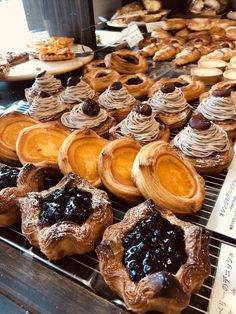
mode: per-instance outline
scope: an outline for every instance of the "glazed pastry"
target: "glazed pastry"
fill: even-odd
[[[190,19],[186,20],[186,25],[189,30],[194,31],[203,31],[208,30],[212,27],[211,20],[207,18],[192,18],[194,19]]]
[[[116,121],[119,122],[123,120],[128,114],[132,109],[135,104],[137,104],[136,100],[128,91],[122,84],[121,82],[114,82],[99,96],[98,101],[101,107],[107,110],[110,115],[115,118]]]
[[[153,56],[156,52],[163,48],[164,46],[163,40],[161,40],[155,43],[152,43],[144,47],[139,51],[141,55],[145,57],[149,57]]]
[[[25,96],[28,102],[31,104],[35,96],[37,96],[40,91],[43,91],[49,93],[49,94],[57,97],[64,89],[62,85],[60,80],[55,78],[54,76],[46,71],[44,71],[37,74],[35,81],[32,86],[33,87],[27,88],[25,90]]]
[[[57,169],[58,165],[57,161],[60,147],[65,139],[70,133],[65,129],[58,123],[49,122],[47,123],[39,123],[33,126],[23,129],[19,134],[17,139],[16,148],[16,152],[19,159],[22,164],[31,163],[38,167],[53,167]]]
[[[17,112],[12,112],[2,115],[0,118],[0,161],[9,165],[14,166],[20,166],[20,162],[16,153],[16,144],[17,138],[21,130],[25,128],[29,127],[38,123],[37,121],[24,114]]]
[[[226,37],[232,40],[236,40],[236,27],[234,26],[230,26],[232,27],[228,27],[226,30]]]
[[[105,63],[107,67],[111,68],[122,74],[146,73],[148,69],[148,64],[146,59],[138,52],[132,52],[131,50],[123,49],[111,53],[105,56]]]
[[[185,46],[188,47],[194,47],[198,48],[199,47],[206,46],[211,42],[211,38],[208,36],[201,36],[203,37],[199,37],[193,38],[189,40],[188,41]]]
[[[149,103],[152,108],[153,112],[155,115],[157,120],[171,128],[177,128],[182,126],[186,124],[190,117],[192,113],[192,108],[187,102],[180,88],[175,87],[175,85],[171,83],[166,83],[160,86],[160,90],[155,93],[153,97],[149,99]]]
[[[226,36],[226,32],[225,29],[222,28],[218,26],[214,26],[209,30],[210,36],[211,34],[211,39],[215,41],[216,40],[220,40]]]
[[[156,28],[158,29],[154,29],[151,33],[151,37],[158,38],[156,39],[161,39],[171,37],[171,34],[167,31],[161,28]]]
[[[92,70],[97,69],[105,69],[106,67],[104,60],[93,60],[87,64],[86,63],[83,67],[83,74],[84,74]]]
[[[173,59],[178,53],[182,49],[179,47],[175,47],[172,45],[165,45],[167,46],[163,46],[160,50],[156,51],[153,57],[153,61],[156,62],[168,61]]]
[[[67,86],[63,93],[59,96],[59,100],[69,109],[72,109],[74,105],[78,104],[87,99],[88,98],[92,99],[95,98],[96,94],[95,90],[91,88],[89,84],[81,77],[77,76],[72,76],[74,77],[70,77],[67,81]]]
[[[102,149],[108,142],[107,140],[99,136],[93,131],[89,129],[81,129],[70,134],[67,138],[63,143],[60,150],[58,158],[58,164],[60,169],[63,174],[68,174],[66,173],[72,172],[87,179],[89,183],[96,187],[101,186],[101,180],[98,174],[97,166],[98,160],[99,155]]]
[[[143,97],[147,96],[149,88],[153,85],[153,80],[149,77],[146,75],[142,73],[136,73],[138,74],[122,75],[121,76],[119,80],[122,84],[128,91],[131,95],[137,99],[143,98]]]
[[[169,128],[162,124],[156,121],[152,113],[152,108],[146,103],[136,105],[124,120],[123,120],[117,125],[110,129],[110,135],[112,139],[115,139],[123,137],[129,137],[133,138],[142,145],[144,145],[150,142],[161,139],[167,141],[168,141],[170,133]]]
[[[70,112],[65,112],[61,117],[61,124],[72,131],[80,129],[87,128],[91,129],[99,135],[103,137],[108,137],[110,128],[115,125],[115,119],[112,117],[110,117],[106,110],[101,108],[100,107],[97,102],[91,99],[87,99],[79,104],[74,106]]]
[[[120,74],[114,70],[108,69],[94,69],[88,72],[84,75],[84,79],[95,91],[100,93],[104,91],[111,83],[118,80],[120,76]]]
[[[212,21],[212,25],[220,27],[226,30],[228,27],[232,26],[236,26],[236,21],[231,20],[227,19],[215,19],[213,20]]]
[[[225,61],[229,61],[232,57],[236,55],[236,51],[234,49],[226,48],[220,48],[206,55],[201,57],[200,61],[207,59],[217,59]]]
[[[216,174],[221,172],[229,166],[233,158],[234,153],[232,144],[223,128],[208,120],[200,113],[195,113],[189,121],[189,125],[182,130],[175,136],[172,142],[173,148],[180,154],[181,154],[188,159],[199,173],[208,174]]]
[[[227,133],[229,137],[236,137],[236,107],[231,96],[231,91],[228,89],[215,89],[210,96],[202,100],[197,109],[201,113],[202,113],[204,117],[218,125],[222,127]]]
[[[138,45],[139,47],[139,49],[143,49],[145,47],[150,45],[151,44],[159,42],[159,39],[157,38],[152,37],[152,36],[147,35],[144,37],[145,38],[141,40]]]
[[[178,66],[186,65],[186,64],[195,62],[199,60],[201,56],[201,52],[198,48],[192,47],[187,47],[177,54],[175,59],[174,62],[175,65]]]
[[[108,286],[120,296],[124,301],[127,309],[136,313],[145,313],[151,311],[156,311],[167,314],[174,313],[180,313],[190,302],[191,293],[199,291],[203,281],[210,275],[209,241],[209,234],[202,228],[179,219],[173,214],[165,209],[155,206],[151,200],[148,200],[129,210],[125,215],[122,221],[107,228],[103,235],[103,239],[96,249],[99,261],[100,272]]]
[[[170,19],[169,19],[165,21],[164,22],[163,29],[167,31],[174,31],[183,29],[186,25],[186,20],[183,18],[172,18]]]
[[[139,190],[146,199],[151,198],[157,205],[170,210],[175,213],[182,214],[191,214],[196,212],[201,209],[205,196],[204,181],[202,177],[198,175],[195,169],[189,161],[181,156],[179,156],[169,144],[163,141],[155,141],[142,147],[135,159],[132,170],[132,177]]]
[[[182,37],[189,37],[187,36],[191,33],[190,32],[186,27],[180,30],[175,33],[175,36]]]
[[[31,245],[36,246],[51,260],[57,260],[65,256],[75,254],[84,254],[94,250],[104,231],[112,222],[113,218],[111,204],[106,193],[93,187],[84,179],[79,177],[73,173],[69,173],[56,185],[48,190],[34,193],[29,193],[28,196],[20,200],[20,207],[22,215],[22,232]]]
[[[135,157],[140,149],[141,145],[133,139],[123,137],[123,138],[112,141],[107,144],[102,150],[99,156],[98,165],[98,172],[103,184],[113,195],[129,204],[138,204],[144,199],[134,184],[131,177],[131,171]]]

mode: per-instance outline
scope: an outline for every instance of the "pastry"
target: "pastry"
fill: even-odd
[[[189,37],[187,36],[191,33],[190,32],[187,28],[186,26],[185,28],[184,28],[180,30],[175,33],[175,36],[180,37]]]
[[[189,160],[199,173],[206,174],[219,174],[229,166],[233,158],[234,153],[232,144],[223,128],[208,120],[200,113],[195,112],[189,122],[189,125],[182,130],[176,135],[172,141],[173,148],[180,154]]]
[[[226,30],[226,37],[232,40],[236,40],[236,26],[230,26],[232,27],[228,27]]]
[[[203,114],[204,117],[218,125],[222,127],[227,133],[229,137],[236,137],[236,107],[231,96],[231,91],[228,89],[217,89],[212,92],[210,96],[202,100],[197,108],[198,111]]]
[[[67,255],[88,253],[94,249],[99,241],[104,231],[112,222],[113,218],[111,204],[106,193],[93,187],[84,179],[79,177],[73,173],[69,173],[56,185],[48,190],[45,190],[41,192],[29,193],[28,196],[20,200],[20,207],[22,215],[22,232],[31,245],[36,246],[51,260],[57,260]]]
[[[211,38],[208,36],[202,36],[200,37],[196,37],[189,40],[188,41],[185,46],[188,47],[194,47],[198,48],[198,47],[210,45],[208,44],[211,42]]]
[[[98,101],[101,107],[107,110],[110,115],[115,118],[117,122],[119,122],[125,118],[132,109],[135,104],[137,104],[137,101],[128,91],[122,84],[121,82],[114,82],[99,96]]]
[[[118,198],[124,201],[129,204],[138,204],[144,199],[134,184],[131,178],[131,171],[135,157],[140,149],[141,145],[133,139],[124,137],[123,138],[112,141],[107,144],[101,151],[98,162],[98,172],[103,184],[109,192],[110,192]]]
[[[153,86],[149,89],[148,96],[150,98],[159,90],[162,84],[167,83],[173,83],[176,87],[180,88],[184,95],[187,101],[195,100],[195,99],[199,98],[200,95],[205,92],[206,88],[205,84],[201,81],[197,80],[193,80],[193,78],[189,75],[182,75],[177,78],[170,78],[166,77],[162,78],[153,84]]]
[[[216,50],[212,52],[211,52],[208,54],[201,57],[200,62],[203,60],[210,59],[217,59],[225,61],[229,61],[232,57],[236,55],[236,51],[234,49],[226,48],[221,48]]]
[[[195,169],[189,161],[181,156],[179,156],[169,144],[163,141],[155,141],[142,147],[135,159],[132,170],[132,177],[137,187],[144,197],[152,199],[157,205],[170,210],[175,213],[182,214],[191,214],[196,212],[201,209],[205,196],[204,181],[202,177],[198,175]]]
[[[208,46],[212,51],[223,48],[227,48],[234,49],[235,47],[235,45],[233,41],[223,38],[219,39],[221,40],[213,40],[211,44]]]
[[[142,0],[142,3],[144,7],[147,11],[149,13],[153,13],[158,12],[161,8],[162,4],[161,1],[157,0]]]
[[[77,76],[73,76],[69,78],[68,77],[66,89],[63,91],[59,97],[60,102],[62,102],[68,109],[72,109],[74,105],[78,104],[80,103],[88,98],[92,99],[96,97],[98,95],[97,94],[94,89],[90,87],[90,85],[81,77]]]
[[[209,31],[210,36],[211,34],[211,39],[214,40],[220,40],[226,36],[226,32],[225,29],[216,25],[217,26],[212,26]]]
[[[209,68],[198,66],[200,67],[192,68],[191,70],[191,74],[194,79],[202,81],[204,84],[208,85],[212,85],[219,81],[223,73],[220,69],[214,68]],[[200,63],[201,65],[201,62]]]
[[[236,20],[236,12],[235,11],[231,11],[227,13],[227,18],[234,20]]]
[[[194,31],[203,31],[208,30],[212,27],[211,22],[211,20],[207,18],[194,18],[186,20],[186,25],[189,30]]]
[[[164,45],[160,50],[156,51],[153,57],[153,61],[156,62],[168,61],[173,59],[178,54],[181,49],[180,47],[176,47],[172,45]]]
[[[134,1],[134,2],[129,3],[119,8],[111,18],[110,21],[115,23],[115,25],[120,25],[129,24],[130,22],[142,19],[143,16],[147,14],[147,10],[145,10],[142,4],[138,1]]]
[[[87,64],[86,63],[83,67],[83,72],[84,74],[94,69],[105,69],[106,67],[104,60],[103,59],[101,60],[93,60]]]
[[[133,138],[142,145],[144,145],[150,142],[161,139],[167,141],[168,141],[170,133],[169,128],[162,124],[156,121],[152,113],[152,108],[146,103],[141,103],[133,108],[126,118],[117,125],[110,129],[110,137],[113,139],[124,137],[129,137]]]
[[[74,58],[75,56],[74,52],[68,47],[54,47],[48,46],[50,47],[44,47],[40,49],[39,55],[39,59],[43,61],[57,61],[70,60]]]
[[[175,31],[180,30],[184,28],[185,28],[186,24],[186,20],[183,18],[172,18],[170,19],[169,19],[165,21],[164,22],[162,28],[167,31]]]
[[[136,74],[130,74],[125,75],[125,74],[120,76],[119,80],[122,84],[128,91],[131,95],[137,99],[143,98],[143,97],[147,96],[149,88],[153,85],[153,80],[149,77],[146,75],[142,73],[138,73]]]
[[[100,68],[102,69],[94,69],[88,72],[84,75],[84,79],[95,91],[100,93],[104,91],[111,83],[118,80],[120,76],[120,75],[117,71],[110,69],[104,69]]]
[[[224,71],[223,76],[224,80],[236,80],[236,72],[234,68],[233,69],[231,68],[230,70]]]
[[[107,228],[104,233],[102,241],[96,249],[99,261],[100,272],[108,286],[120,296],[124,301],[127,309],[137,313],[145,313],[151,311],[159,311],[166,314],[175,313],[180,313],[190,302],[191,293],[199,291],[203,281],[210,275],[209,241],[209,235],[205,229],[179,219],[172,213],[153,204],[150,199],[139,205],[130,209],[125,215],[122,221]]]
[[[141,49],[145,47],[150,45],[151,44],[159,42],[159,39],[157,38],[155,38],[149,35],[147,35],[144,37],[145,38],[141,40],[138,45],[139,47],[139,49]]]
[[[55,78],[54,76],[46,71],[45,71],[38,73],[32,86],[33,87],[27,88],[25,90],[25,96],[28,102],[31,104],[35,96],[37,96],[40,91],[43,91],[49,93],[49,94],[57,97],[64,89],[62,85],[60,80]]]
[[[8,61],[0,56],[0,79],[4,79],[9,75],[10,69],[10,64],[7,62]]]
[[[222,72],[226,68],[227,64],[228,63],[222,60],[216,59],[205,59],[207,60],[202,60],[198,62],[199,67],[208,68],[216,68],[221,70]]]
[[[0,161],[9,165],[14,166],[19,166],[20,162],[16,153],[16,144],[17,138],[21,130],[30,126],[37,124],[37,121],[31,118],[24,114],[17,112],[12,112],[2,115],[0,118]]]
[[[122,74],[146,73],[148,69],[148,64],[146,59],[138,52],[134,52],[130,50],[124,49],[123,49],[111,53],[107,55],[106,56],[104,60],[107,67],[111,68]]]
[[[155,53],[156,52],[163,48],[164,46],[163,40],[161,40],[155,43],[152,43],[144,47],[140,50],[140,54],[145,57],[150,57],[154,55]]]
[[[190,7],[190,12],[196,14],[210,16],[214,16],[221,12],[225,7],[227,3],[227,1],[221,0],[201,0],[197,1],[192,1]]]
[[[231,91],[231,97],[234,103],[236,104],[236,81],[234,80],[227,80],[222,81],[213,85],[208,93],[204,93],[200,98],[200,100],[201,100],[211,95],[214,90],[221,89],[227,89]]]
[[[4,54],[4,59],[5,57],[10,66],[14,66],[18,64],[22,63],[29,60],[29,54],[26,52],[15,52],[9,51]]]
[[[185,125],[188,121],[192,113],[192,108],[187,102],[180,88],[176,87],[171,83],[166,83],[161,85],[160,89],[154,94],[152,98],[149,99],[149,103],[152,108],[153,112],[155,115],[157,120],[171,128],[177,128]]]
[[[161,28],[156,28],[158,29],[154,29],[151,33],[151,37],[158,38],[156,39],[161,39],[171,37],[171,34],[167,31]]]
[[[199,60],[201,56],[201,52],[198,48],[194,47],[187,47],[177,54],[175,58],[174,63],[176,66],[180,66],[185,65],[189,63],[193,63]]]
[[[108,142],[107,140],[99,136],[93,131],[86,128],[72,132],[63,143],[60,150],[58,158],[58,164],[60,169],[63,174],[67,174],[69,172],[73,172],[80,176],[86,178],[92,185],[97,187],[101,185],[101,181],[98,175],[97,166],[98,161],[98,157],[102,149]]]
[[[109,131],[110,128],[116,124],[115,119],[109,115],[105,109],[100,108],[97,102],[91,99],[87,99],[79,104],[74,106],[70,112],[65,112],[61,117],[61,122],[64,127],[68,128],[72,131],[80,129],[87,128],[91,129],[99,135],[103,137],[108,137]]]
[[[157,22],[158,21],[163,17],[167,15],[168,14],[168,10],[160,10],[159,12],[150,14],[151,13],[147,14],[144,14],[139,20],[145,23]]]
[[[53,167],[57,169],[58,165],[57,161],[60,147],[65,139],[70,133],[60,125],[57,123],[49,122],[47,123],[39,123],[33,126],[25,128],[19,134],[17,139],[16,148],[16,152],[19,159],[22,164],[31,163],[38,167]]]
[[[213,19],[212,21],[212,25],[215,26],[215,25],[222,28],[226,30],[228,27],[232,26],[236,26],[236,21],[231,20],[227,19]]]

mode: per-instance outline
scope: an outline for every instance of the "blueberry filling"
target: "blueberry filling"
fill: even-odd
[[[0,190],[1,190],[8,187],[16,187],[17,185],[17,180],[19,173],[20,170],[17,168],[10,167],[6,166],[4,166],[0,168]]]
[[[55,174],[50,173],[46,173],[44,177],[43,176],[43,181],[44,189],[47,190],[51,187],[55,186],[62,178],[63,177],[61,173],[57,172],[53,173]]]
[[[46,225],[52,225],[55,223],[62,221],[70,221],[82,225],[89,217],[93,213],[92,202],[92,194],[89,192],[83,191],[79,189],[75,186],[70,186],[66,185],[56,190],[46,197],[39,199],[40,210],[39,219],[40,221],[39,226],[42,227]]]
[[[104,72],[100,72],[102,73],[98,73],[96,76],[96,78],[104,77],[108,75],[108,73]]]
[[[128,55],[123,55],[117,54],[119,57],[127,61],[128,62],[136,65],[140,63],[139,62],[138,58],[132,55],[126,54]]]
[[[159,212],[156,212],[140,222],[131,230],[127,233],[123,239],[124,254],[123,259],[123,263],[127,270],[131,280],[137,283],[144,277],[159,271],[166,271],[175,275],[179,269],[187,260],[187,255],[185,251],[184,232],[180,227],[173,225],[167,220],[163,218]]]
[[[126,82],[127,85],[138,85],[142,83],[143,83],[143,79],[142,81],[139,77],[135,77],[128,79]]]

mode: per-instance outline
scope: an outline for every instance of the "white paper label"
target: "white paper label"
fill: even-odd
[[[161,28],[164,26],[165,22],[164,21],[160,21],[158,22],[154,22],[146,23],[146,28],[148,33],[152,32],[154,29]]]
[[[220,253],[215,280],[209,304],[209,308],[208,313],[211,314],[235,314],[236,312],[236,251],[236,247],[230,246],[222,243]]]
[[[210,217],[209,222],[208,220],[207,228],[211,230],[228,236],[236,240],[236,170],[230,169],[227,175],[219,195]]]
[[[234,150],[235,154],[234,152],[234,157],[232,162],[229,168],[230,169],[236,170],[236,142],[234,146]]]
[[[127,42],[130,48],[132,48],[134,47],[144,38],[139,28],[136,24],[132,24],[127,28],[122,31],[122,35],[123,34],[125,38],[124,38]]]

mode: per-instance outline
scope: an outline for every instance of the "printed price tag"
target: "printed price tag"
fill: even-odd
[[[130,48],[132,48],[134,47],[144,38],[139,28],[136,24],[132,24],[122,31],[122,35],[126,36],[125,37],[124,39],[126,40]]]
[[[211,314],[236,314],[236,266],[235,268],[236,262],[236,248],[222,243],[219,257],[218,262],[217,270],[214,284],[210,299],[208,313]]]
[[[207,228],[213,231],[215,231],[228,236],[236,240],[236,170],[230,169],[227,174],[226,178],[214,207],[207,225]]]
[[[233,160],[229,168],[230,169],[236,170],[236,144],[235,142],[234,149],[235,152]]]
[[[154,22],[146,23],[146,28],[148,33],[152,32],[154,29],[161,28],[164,26],[165,22],[164,21],[160,21],[158,22]]]

